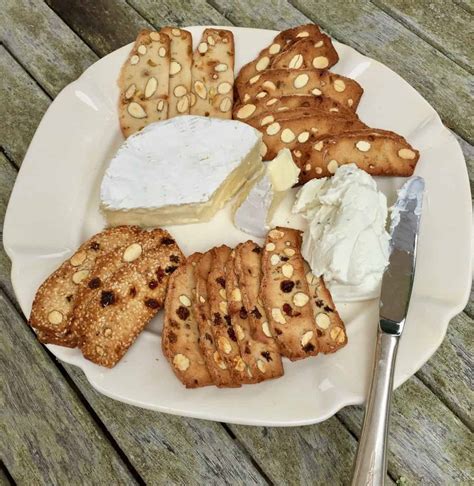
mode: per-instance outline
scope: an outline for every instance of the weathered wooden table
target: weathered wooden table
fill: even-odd
[[[92,390],[80,370],[59,362],[36,341],[17,305],[9,277],[10,265],[2,247],[0,255],[0,460],[0,484],[86,484],[304,484],[333,485],[347,483],[358,440],[363,409],[350,406],[322,424],[290,429],[238,426],[182,418],[141,410],[109,399]],[[437,109],[447,126],[456,134],[466,156],[472,185],[474,118],[472,109],[473,35],[473,3],[468,0],[331,0],[278,0],[261,2],[249,0],[81,0],[2,0],[0,23],[0,205],[1,223],[18,169],[41,117],[60,90],[100,57],[133,40],[139,28],[168,25],[234,25],[278,29],[309,22],[317,23],[335,38],[388,65],[406,79]],[[474,305],[472,299],[464,312],[453,319],[444,342],[433,358],[394,394],[387,484],[473,484],[473,367],[472,358]]]

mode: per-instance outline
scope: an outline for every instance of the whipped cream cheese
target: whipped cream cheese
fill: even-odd
[[[385,195],[378,190],[374,179],[354,164],[348,164],[340,167],[332,178],[312,179],[300,190],[293,208],[293,213],[300,213],[309,222],[303,236],[302,253],[316,276],[322,276],[334,299],[340,301],[356,301],[379,297],[383,272],[388,262],[390,237],[385,228],[387,216],[387,201]]]

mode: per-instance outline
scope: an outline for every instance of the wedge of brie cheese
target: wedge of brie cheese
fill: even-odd
[[[273,160],[267,163],[261,174],[256,174],[254,178],[248,182],[237,198],[234,208],[234,223],[237,228],[249,234],[259,237],[264,237],[271,225],[271,220],[276,209],[292,186],[297,183],[300,170],[293,161],[290,150],[285,148],[281,150]]]
[[[152,123],[126,140],[110,163],[103,178],[100,191],[101,207],[111,225],[134,224],[145,226],[157,226],[199,222],[208,220],[251,179],[262,170],[263,166],[260,155],[261,133],[248,125],[237,121],[195,116],[180,116],[169,120]]]

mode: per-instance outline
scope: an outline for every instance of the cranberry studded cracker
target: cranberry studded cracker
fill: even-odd
[[[303,70],[281,69],[272,69],[264,71],[250,80],[243,86],[238,87],[240,99],[246,102],[252,99],[269,99],[275,97],[291,95],[303,95],[324,96],[330,98],[355,111],[363,93],[362,87],[354,80],[331,72],[312,69]]]
[[[249,324],[249,338],[248,347],[257,367],[257,377],[259,381],[281,377],[284,373],[279,347],[273,336],[264,306],[259,295],[262,276],[261,262],[262,250],[255,242],[248,241],[237,246],[235,250],[235,267],[234,271],[237,277],[242,301],[239,315],[241,311],[244,318],[246,314]],[[242,355],[247,352],[246,348]]]
[[[323,278],[313,275],[307,263],[305,262],[306,281],[308,282],[311,303],[314,314],[317,331],[317,339],[320,352],[327,354],[335,352],[339,349],[347,344],[347,336],[344,324],[337,311],[329,291],[325,285]]]
[[[329,98],[320,96],[316,97],[311,95],[289,95],[278,98],[274,97],[267,99],[255,99],[243,104],[238,104],[234,106],[233,117],[234,119],[247,122],[247,120],[259,118],[262,119],[275,113],[283,113],[293,111],[301,108],[321,112],[326,112],[336,114],[350,118],[358,118],[354,111]]]
[[[38,331],[38,337],[42,342],[62,345],[72,347],[76,347],[76,338],[71,332],[71,321],[77,295],[82,283],[89,275],[95,264],[96,259],[117,248],[130,243],[141,233],[140,228],[132,226],[120,226],[102,231],[95,235],[81,245],[79,249],[52,274],[46,280],[37,291],[33,304],[29,322],[32,327]]]
[[[118,85],[120,90],[119,113],[120,124],[123,135],[127,137],[143,128],[152,122],[166,119],[168,115],[168,105],[170,65],[170,38],[165,34],[147,30],[142,30],[139,34],[131,51],[121,70]]]
[[[118,270],[109,280],[100,293],[89,303],[84,317],[88,322],[82,337],[81,348],[84,357],[102,366],[111,367],[115,366],[145,327],[163,305],[165,298],[169,277],[184,261],[184,255],[172,245],[160,245],[129,265]]]
[[[228,119],[232,118],[234,74],[234,40],[232,32],[221,29],[205,29],[201,40],[193,56],[191,105],[190,112],[193,115],[207,116]]]
[[[210,312],[207,281],[213,262],[212,249],[202,255],[195,268],[196,290],[195,306],[194,310],[199,329],[200,337],[199,343],[209,371],[214,383],[219,387],[228,387],[241,386],[234,382],[226,363],[217,349],[214,339]]]
[[[190,102],[191,80],[192,54],[192,38],[191,33],[185,30],[173,27],[165,27],[160,30],[160,34],[162,33],[166,35],[170,38],[170,46],[171,58],[169,72],[168,118],[184,114],[189,114]]]
[[[292,148],[293,154],[298,153],[299,157],[294,157],[295,162],[302,170],[300,177],[300,183],[304,183],[311,179],[324,177],[333,175],[339,166],[350,163],[354,163],[361,169],[374,176],[396,176],[407,177],[412,175],[420,154],[402,137],[393,132],[368,128],[363,130],[352,131],[337,134],[333,132],[329,135],[321,137],[316,134],[317,138],[306,144],[298,144]]]
[[[261,287],[261,293],[269,320],[272,334],[276,337],[282,355],[292,360],[298,360],[318,353],[317,331],[309,293],[309,287],[305,277],[304,261],[300,251],[301,243],[300,231],[288,228],[278,227],[269,232],[266,239],[262,259],[263,277]]]
[[[199,333],[198,324],[193,309],[195,304],[196,292],[195,266],[201,257],[201,253],[195,253],[188,258],[185,265],[181,266],[171,275],[165,303],[165,312],[163,328],[161,339],[163,353],[168,360],[174,372],[180,381],[188,388],[203,387],[214,383],[208,369],[199,344]]]

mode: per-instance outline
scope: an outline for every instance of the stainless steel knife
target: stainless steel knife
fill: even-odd
[[[395,361],[399,340],[404,328],[414,279],[418,234],[425,185],[422,177],[412,177],[403,186],[399,192],[397,201],[392,209],[390,230],[391,240],[391,249],[388,266],[385,270],[382,281],[379,327],[378,331],[373,372],[366,407],[363,425],[353,473],[352,486],[382,486],[386,477],[387,465],[387,441]]]

